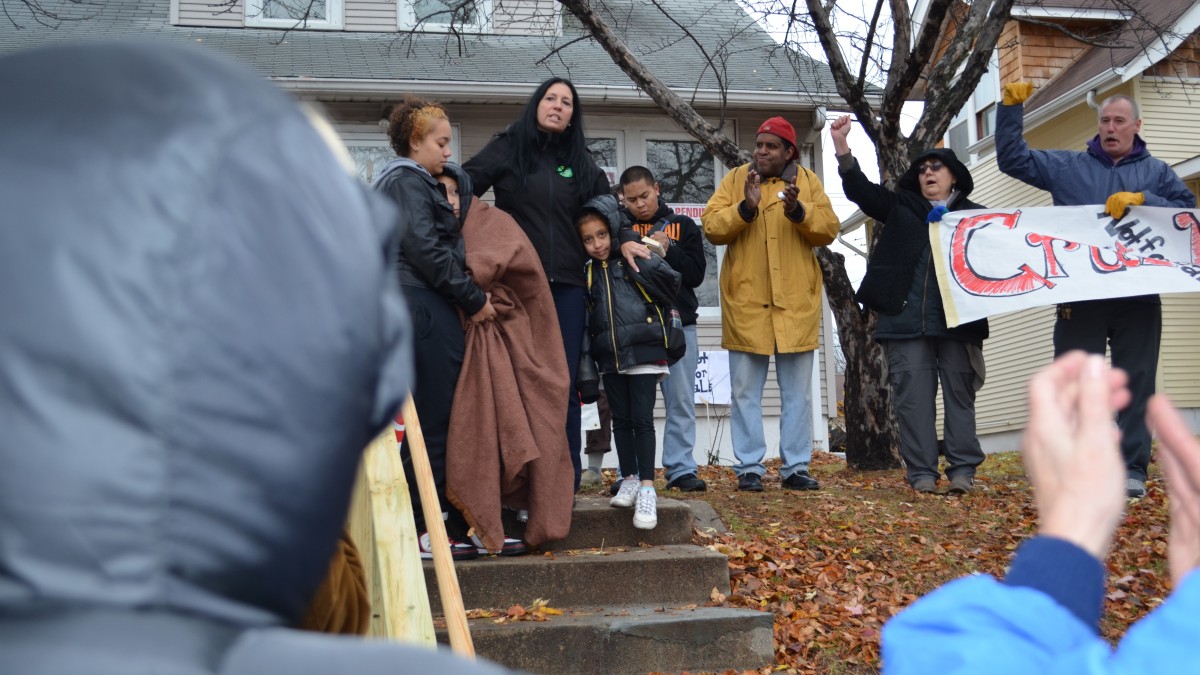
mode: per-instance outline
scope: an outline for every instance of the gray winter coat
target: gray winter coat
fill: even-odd
[[[361,449],[389,422],[408,386],[410,352],[406,314],[387,260],[396,212],[349,175],[292,100],[256,75],[192,48],[125,43],[40,49],[0,59],[6,94],[0,113],[0,362],[0,673],[167,675],[206,673],[383,673],[422,657],[402,648],[286,630],[305,609],[326,568],[343,522]]]

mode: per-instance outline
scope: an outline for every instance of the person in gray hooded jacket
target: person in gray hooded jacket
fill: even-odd
[[[346,515],[361,449],[389,424],[410,381],[410,328],[388,259],[397,222],[394,209],[355,180],[296,104],[257,75],[191,47],[124,43],[45,47],[0,58],[6,97],[0,108],[0,204],[0,487],[0,672],[27,675],[202,675],[228,675],[425,672],[496,672],[425,648],[292,631],[324,575]]]

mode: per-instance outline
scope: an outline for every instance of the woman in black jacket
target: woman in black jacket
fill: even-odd
[[[940,379],[944,411],[944,436],[950,492],[960,494],[972,491],[974,472],[984,458],[976,433],[974,402],[983,377],[982,342],[988,335],[987,319],[947,328],[929,240],[929,222],[938,221],[945,211],[985,208],[966,199],[974,185],[968,170],[949,149],[931,149],[918,155],[892,191],[870,181],[860,169],[846,142],[851,123],[849,114],[832,123],[831,130],[845,193],[866,215],[885,225],[870,257],[866,274],[855,299],[880,314],[875,336],[886,351],[894,406],[900,428],[901,453],[910,485],[919,492],[936,493],[939,476],[935,397]]]
[[[567,435],[577,491],[581,472],[580,441],[580,407],[576,392],[574,367],[579,361],[585,319],[584,298],[586,255],[573,226],[583,204],[595,196],[612,193],[606,176],[589,155],[583,128],[583,110],[571,81],[554,77],[541,84],[529,100],[521,116],[464,165],[473,182],[474,195],[480,196],[493,188],[496,206],[511,214],[533,243],[545,270],[556,305],[567,363],[572,367],[570,397],[567,403]]]
[[[398,157],[382,169],[373,187],[391,197],[401,212],[401,234],[398,257],[398,275],[413,318],[415,367],[413,398],[426,444],[442,509],[446,514],[452,552],[456,560],[477,557],[476,547],[464,542],[468,531],[464,517],[446,500],[446,445],[453,398],[466,347],[458,308],[475,323],[493,319],[496,313],[487,294],[473,282],[467,270],[461,228],[470,200],[463,201],[457,217],[444,188],[434,177],[443,173],[451,153],[451,127],[444,109],[437,103],[411,98],[392,110],[388,134]],[[418,499],[413,504],[423,557],[432,557],[423,515]],[[470,194],[469,180],[464,173],[458,177],[460,193]],[[406,471],[412,494],[417,494],[411,464]],[[407,437],[401,447],[402,459],[408,464],[410,456]]]

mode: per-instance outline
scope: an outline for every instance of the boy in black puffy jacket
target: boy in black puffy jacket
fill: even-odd
[[[618,492],[610,501],[611,506],[624,507],[636,506],[632,523],[639,529],[653,529],[657,523],[654,477],[655,439],[653,412],[659,378],[667,376],[669,363],[667,347],[671,305],[680,286],[680,275],[661,258],[654,256],[635,273],[626,264],[615,241],[623,220],[614,197],[604,194],[586,203],[576,223],[584,247],[591,259],[587,265],[587,294],[588,324],[585,334],[585,347],[601,373],[613,420],[613,431],[623,481]]]

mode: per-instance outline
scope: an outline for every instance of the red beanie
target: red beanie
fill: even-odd
[[[769,133],[777,136],[788,142],[793,146],[796,146],[796,135],[793,126],[782,117],[777,117],[768,118],[758,129],[757,134]]]

